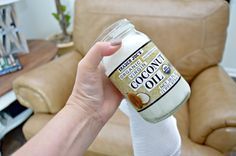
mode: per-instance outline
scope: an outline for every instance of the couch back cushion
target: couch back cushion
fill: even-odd
[[[226,30],[228,23],[228,3],[224,0],[141,0],[76,0],[75,6],[74,39],[76,49],[84,55],[92,45],[99,34],[108,26],[119,19],[126,18],[134,24],[137,30],[141,31],[148,35],[172,63],[187,80],[190,81],[194,78],[194,76],[208,67],[216,64],[221,60],[226,36]]]

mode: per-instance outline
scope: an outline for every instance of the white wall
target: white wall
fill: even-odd
[[[46,38],[51,35],[60,32],[60,30],[59,26],[57,22],[51,14],[56,11],[54,0],[22,0],[20,1],[15,3],[16,12],[18,17],[19,25],[24,34],[27,39],[42,38]],[[74,0],[63,0],[64,3],[62,3],[67,5],[69,10],[73,15],[73,8]],[[74,24],[71,24],[70,30],[72,30],[72,25]]]
[[[230,21],[228,29],[228,34],[225,49],[225,51],[222,62],[221,64],[224,68],[231,76],[236,77],[236,0],[231,0],[230,11]]]

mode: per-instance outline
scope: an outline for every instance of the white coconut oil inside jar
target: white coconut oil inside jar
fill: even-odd
[[[127,100],[139,113],[144,119],[150,122],[155,123],[168,117],[174,113],[181,104],[184,104],[190,95],[190,88],[188,84],[168,60],[150,39],[150,38],[141,32],[135,30],[134,25],[125,19],[123,19],[116,22],[109,27],[100,35],[96,41],[109,41],[117,39],[122,39],[122,47],[114,54],[112,56],[104,57],[103,62],[107,75],[113,83],[121,92]]]

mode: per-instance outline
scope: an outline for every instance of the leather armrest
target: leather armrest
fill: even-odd
[[[236,95],[235,97],[236,89],[236,83],[228,76],[226,72],[224,72],[222,68],[218,66],[214,66],[205,70],[196,77],[193,81],[191,86],[192,90],[192,94],[190,98],[189,104],[190,120],[190,136],[192,140],[198,143],[203,144],[207,142],[209,146],[216,148],[216,146],[212,145],[214,139],[212,136],[210,141],[207,141],[208,137],[213,133],[219,129],[230,127],[236,128]],[[219,145],[217,150],[223,151]],[[215,134],[214,136],[217,142],[218,137]],[[227,147],[228,150],[232,147]],[[236,135],[233,137],[236,138]],[[226,149],[226,147],[223,148]]]
[[[54,116],[56,114],[50,114],[46,113],[48,114],[40,113],[36,113],[30,117],[24,125],[22,129],[24,136],[26,139],[27,140],[31,139],[34,136],[51,120]]]
[[[71,53],[64,55],[61,57],[52,61],[49,63],[39,67],[27,73],[22,75],[16,79],[13,83],[13,88],[20,103],[25,106],[31,108],[36,112],[43,113],[55,113],[59,111],[65,104],[71,93],[74,84],[76,73],[77,67],[79,60],[83,57],[77,52],[71,52]]]
[[[216,130],[215,130],[207,137],[206,144],[207,145],[219,150],[220,151],[223,153],[225,153],[233,151],[236,146],[236,127],[223,127],[225,128],[220,128]]]

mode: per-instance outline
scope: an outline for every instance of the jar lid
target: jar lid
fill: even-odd
[[[125,34],[129,31],[134,28],[134,26],[129,20],[125,19],[120,19],[122,20],[119,20],[108,27],[103,31],[95,41],[95,43],[99,41],[110,41],[114,39],[119,39]]]

